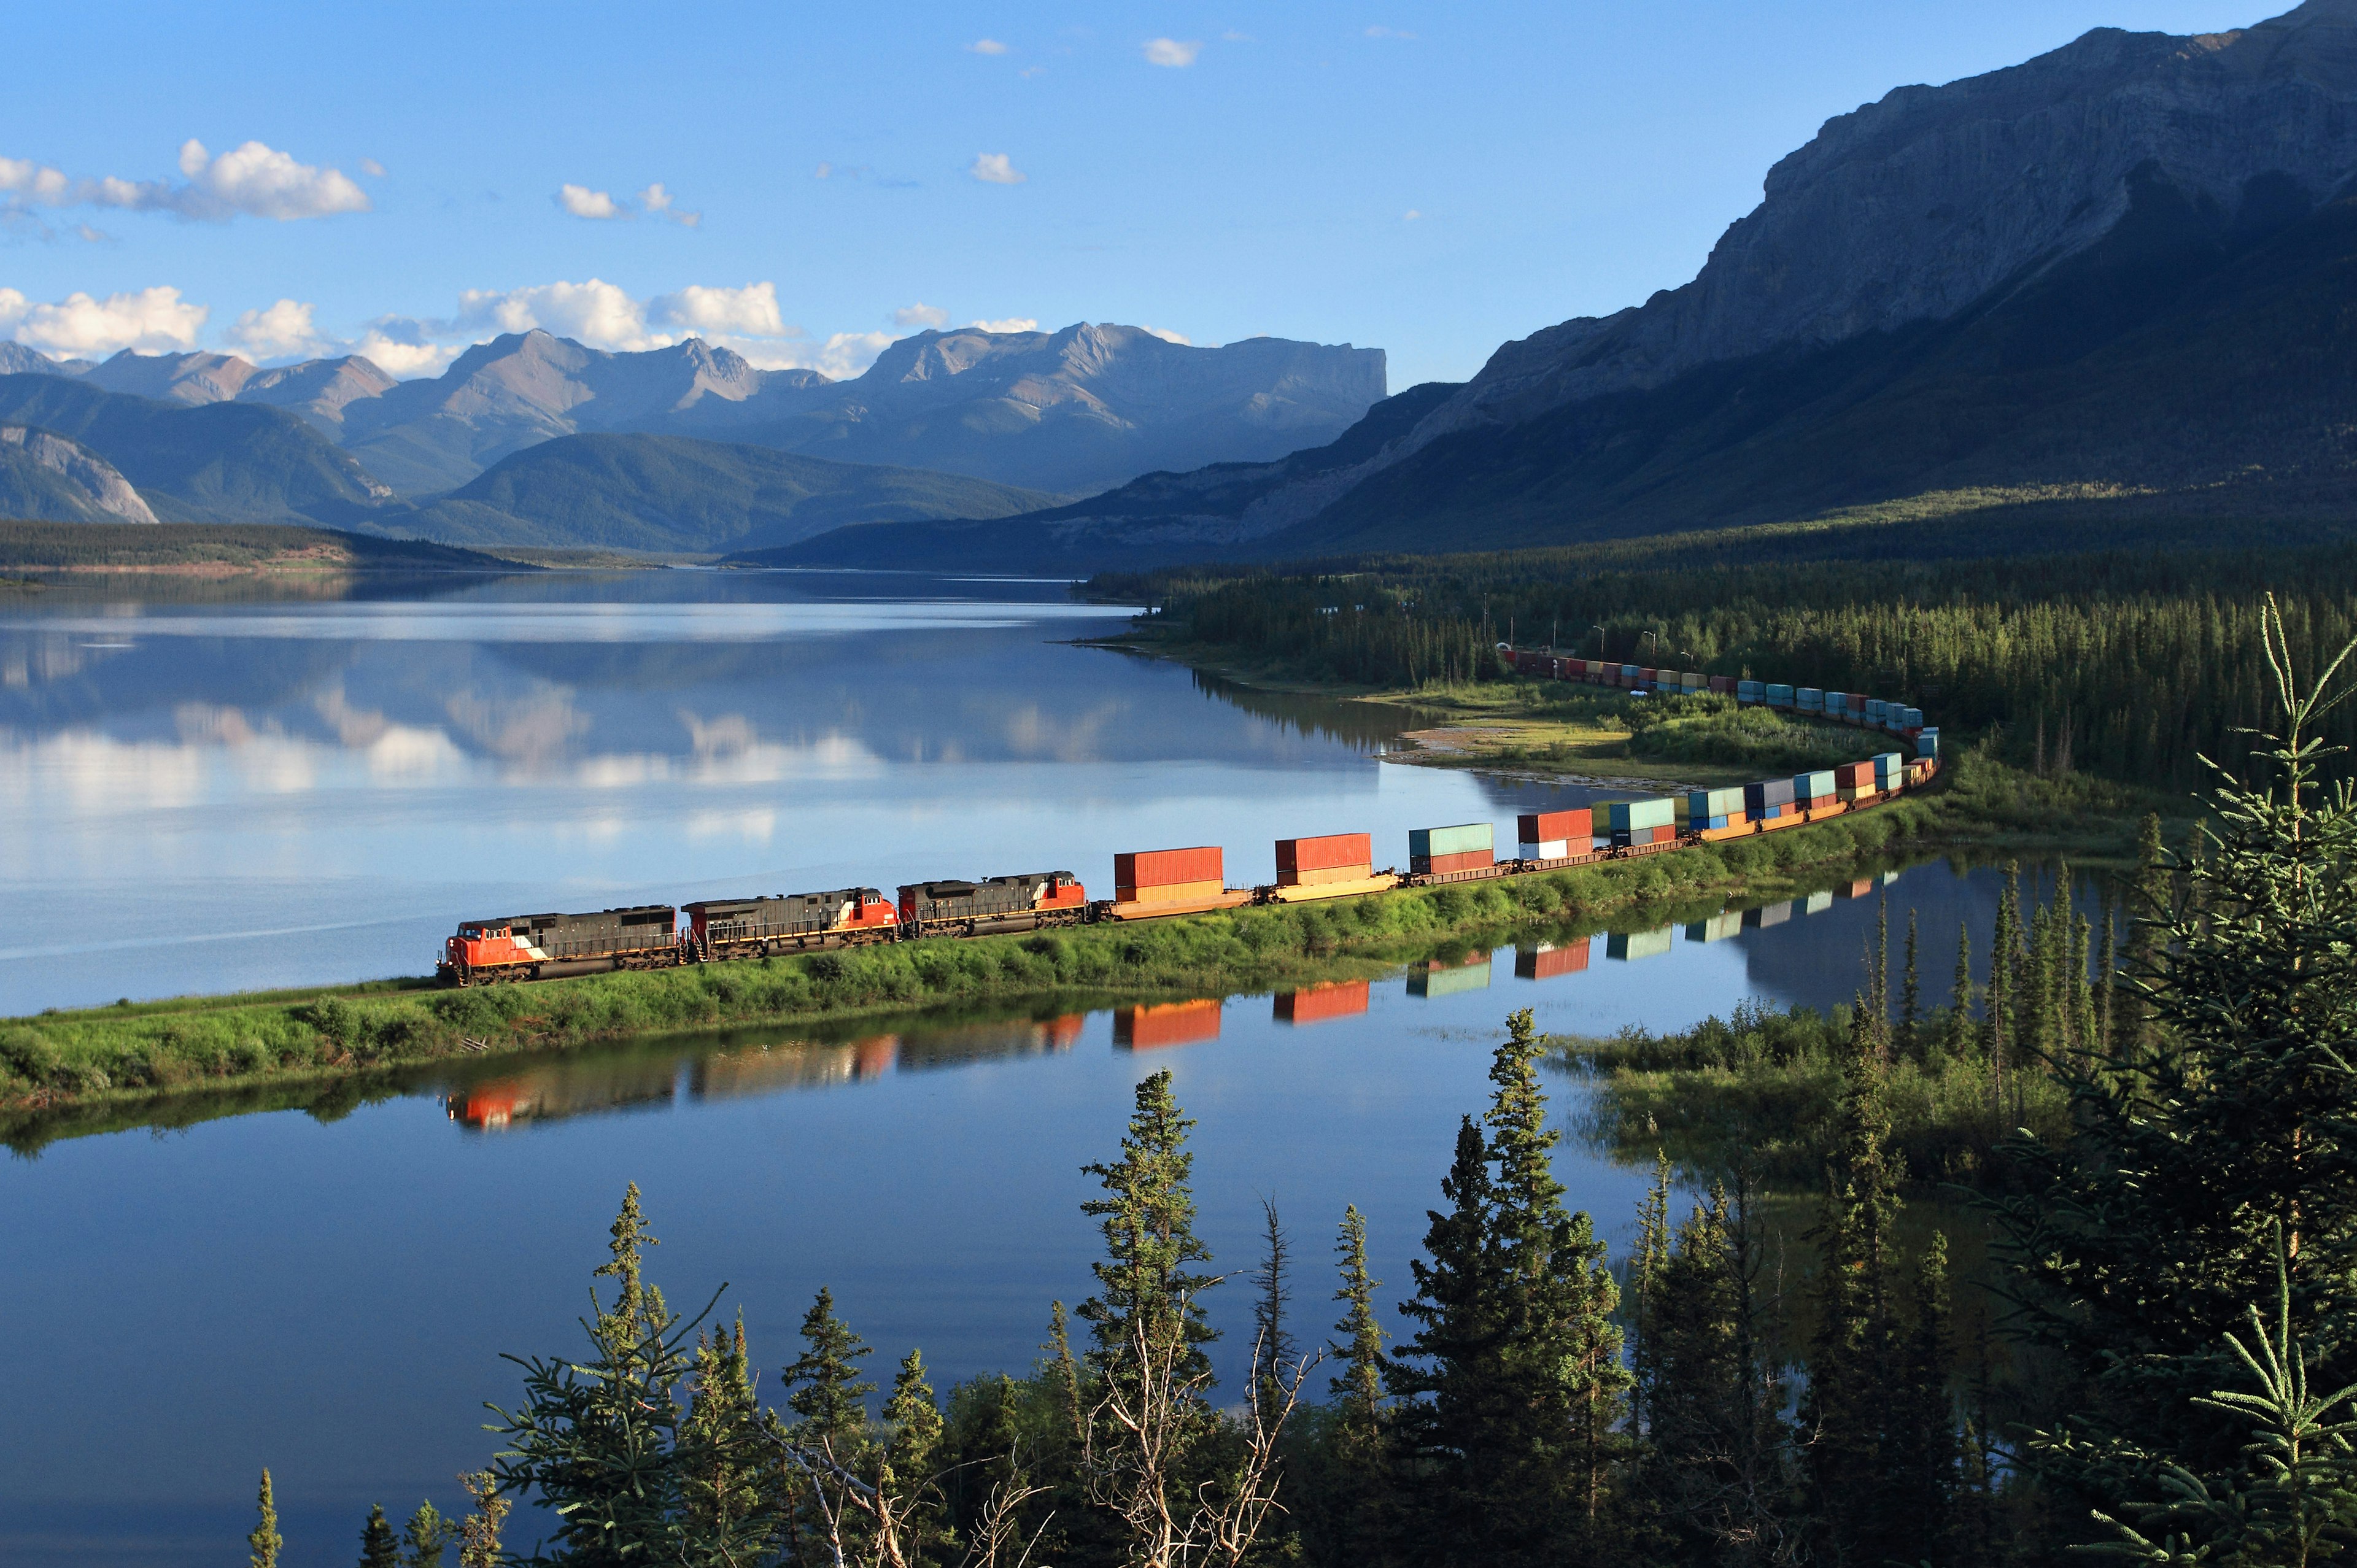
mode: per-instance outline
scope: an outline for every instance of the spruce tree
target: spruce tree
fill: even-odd
[[[1975,989],[1971,966],[1971,948],[1968,926],[1960,919],[1957,958],[1951,995],[1946,1047],[1950,1058],[1958,1062],[1968,1060],[1975,1055],[1973,1008]]]
[[[741,1313],[730,1332],[717,1329],[697,1337],[692,1400],[678,1434],[683,1511],[693,1537],[723,1543],[733,1552],[748,1552],[769,1535],[774,1508],[763,1477],[766,1446]]]
[[[2319,787],[2319,719],[2345,695],[2346,649],[2309,688],[2296,682],[2279,620],[2269,614],[2264,635],[2283,720],[2279,736],[2260,737],[2248,783],[2219,768],[2199,858],[2156,928],[2140,914],[2147,955],[2125,978],[2147,1015],[2107,1059],[2064,1066],[2060,1075],[2073,1101],[2070,1139],[2059,1148],[2024,1142],[2010,1150],[2021,1191],[1995,1207],[2025,1325],[2080,1384],[2077,1414],[2032,1450],[2041,1467],[2093,1500],[2157,1494],[2166,1466],[2214,1476],[2239,1465],[2244,1429],[2200,1401],[2233,1380],[2222,1337],[2239,1323],[2254,1284],[2272,1272],[2271,1233],[2283,1229],[2291,1331],[2310,1347],[2309,1373],[2319,1389],[2357,1380],[2357,1072],[2348,1047],[2357,1021],[2357,800]]]
[[[422,1500],[404,1528],[403,1536],[405,1546],[402,1560],[404,1568],[441,1568],[445,1549],[455,1535],[455,1527],[440,1514],[430,1500]]]
[[[462,1475],[459,1478],[472,1503],[469,1512],[460,1520],[455,1536],[459,1547],[458,1568],[500,1568],[506,1560],[502,1545],[503,1523],[512,1506],[511,1499],[501,1493],[496,1474],[487,1470]]]
[[[262,1473],[257,1504],[258,1522],[247,1538],[250,1550],[250,1568],[276,1568],[283,1541],[278,1527],[272,1478],[266,1466]]]
[[[1884,1457],[1888,1488],[1885,1500],[1891,1518],[1914,1531],[1922,1562],[1949,1562],[1956,1484],[1961,1458],[1950,1377],[1953,1356],[1947,1244],[1944,1235],[1935,1231],[1917,1264],[1911,1290],[1911,1321],[1906,1325],[1889,1397]]]
[[[867,1435],[866,1397],[876,1392],[876,1385],[860,1380],[860,1361],[872,1353],[869,1347],[836,1315],[830,1288],[821,1286],[799,1329],[806,1349],[780,1372],[786,1404],[797,1418],[793,1430],[799,1442],[831,1444],[837,1460],[848,1464],[858,1453]]]
[[[920,1352],[912,1348],[901,1362],[882,1412],[885,1439],[883,1465],[877,1477],[877,1488],[903,1520],[901,1548],[912,1560],[927,1558],[948,1541],[944,1500],[934,1477],[946,1427]]]
[[[1926,1057],[1926,1043],[1921,1035],[1921,999],[1918,963],[1918,923],[1916,911],[1910,907],[1905,940],[1899,1044],[1900,1053],[1908,1059],[1920,1062]]]
[[[397,1540],[381,1505],[372,1505],[362,1530],[360,1568],[400,1568],[400,1552]]]
[[[1338,1372],[1329,1379],[1324,1466],[1309,1494],[1311,1506],[1302,1510],[1303,1534],[1312,1562],[1357,1568],[1386,1561],[1388,1551],[1386,1445],[1389,1435],[1383,1379],[1385,1335],[1374,1311],[1373,1294],[1380,1284],[1367,1271],[1365,1221],[1355,1206],[1349,1206],[1342,1219],[1339,1245],[1340,1283],[1333,1297],[1345,1305],[1342,1317],[1335,1324]]]

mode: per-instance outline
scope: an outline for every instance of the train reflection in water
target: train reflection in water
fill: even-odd
[[[442,1098],[449,1118],[469,1131],[486,1132],[586,1115],[768,1096],[996,1058],[1070,1051],[1082,1038],[1088,1015],[1071,1013],[1042,1018],[951,1024],[832,1041],[797,1041],[573,1058],[492,1074],[448,1090]],[[1772,929],[1876,893],[1899,875],[1889,873],[1744,909],[1730,908],[1685,924],[1601,935],[1565,934],[1522,941],[1515,949],[1418,960],[1394,979],[1408,998],[1433,1001],[1491,989],[1507,967],[1519,982],[1548,982],[1580,975],[1599,960],[1631,962],[1665,956],[1679,943],[1709,944]],[[1123,1005],[1110,1010],[1111,1043],[1115,1050],[1138,1053],[1219,1041],[1230,998],[1208,997]],[[1375,983],[1364,979],[1321,983],[1273,993],[1270,1016],[1274,1023],[1299,1026],[1364,1015],[1371,1010]]]

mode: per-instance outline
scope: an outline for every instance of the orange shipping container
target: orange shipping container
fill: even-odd
[[[1594,836],[1592,808],[1522,814],[1517,817],[1518,843],[1534,844],[1562,840],[1585,841]],[[1587,845],[1582,843],[1575,844],[1574,853],[1583,853]]]
[[[1312,870],[1293,871],[1280,868],[1277,880],[1280,886],[1314,886],[1369,879],[1372,875],[1371,864],[1362,863]]]
[[[1348,867],[1366,867],[1372,865],[1372,838],[1368,833],[1348,833],[1275,841],[1275,865],[1280,874],[1290,871],[1306,872]]]
[[[1200,901],[1218,897],[1224,890],[1223,882],[1216,878],[1207,881],[1178,883],[1141,887],[1121,885],[1115,887],[1115,900],[1121,903],[1173,904]]]
[[[1114,1044],[1119,1048],[1146,1049],[1181,1046],[1220,1037],[1222,1003],[1218,998],[1117,1009],[1114,1014]]]
[[[1219,845],[1189,848],[1119,854],[1115,856],[1114,883],[1125,889],[1206,882],[1221,882],[1223,877],[1223,851]]]
[[[1320,984],[1304,990],[1278,993],[1274,1000],[1274,1018],[1278,1021],[1300,1025],[1365,1014],[1370,1005],[1370,983],[1364,980]]]

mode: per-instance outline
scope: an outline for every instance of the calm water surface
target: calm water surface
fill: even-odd
[[[348,1562],[367,1505],[458,1504],[453,1476],[489,1455],[481,1404],[516,1391],[500,1353],[567,1348],[622,1185],[639,1182],[662,1244],[651,1267],[677,1305],[726,1283],[773,1383],[811,1294],[823,1283],[885,1363],[921,1344],[938,1384],[1028,1362],[1046,1332],[1049,1301],[1089,1293],[1085,1162],[1111,1154],[1137,1079],[1167,1066],[1194,1116],[1202,1230],[1224,1268],[1246,1269],[1265,1195],[1296,1232],[1305,1329],[1323,1325],[1326,1246],[1346,1202],[1365,1211],[1386,1301],[1399,1297],[1460,1115],[1483,1103],[1488,1045],[1514,1006],[1565,1033],[1678,1027],[1746,999],[1825,1004],[1848,997],[1879,898],[1922,914],[1928,989],[1944,991],[1959,918],[1984,948],[1996,880],[1934,865],[1733,921],[1472,960],[1377,983],[1327,1022],[1292,1025],[1266,994],[1141,1015],[1120,1010],[896,1024],[813,1038],[755,1033],[516,1067],[492,1062],[336,1117],[291,1111],[60,1141],[0,1169],[0,1299],[19,1351],[0,1444],[0,1557],[13,1563],[221,1563],[237,1554],[258,1467],[275,1472],[294,1563]],[[491,580],[311,602],[47,595],[0,618],[0,1014],[110,999],[418,972],[460,915],[1062,866],[1098,885],[1117,849],[1222,841],[1232,881],[1269,879],[1275,836],[1365,829],[1394,857],[1407,828],[1584,801],[1587,792],[1382,763],[1396,725],[1385,714],[1220,692],[1171,667],[1066,644],[1122,624],[1048,585],[673,573]],[[1572,1198],[1622,1237],[1644,1179],[1571,1144],[1558,1159]],[[1242,1288],[1215,1294],[1223,1368],[1243,1355]]]

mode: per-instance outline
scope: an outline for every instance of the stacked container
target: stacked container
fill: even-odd
[[[1920,759],[1936,759],[1939,756],[1939,730],[1935,727],[1926,727],[1919,730],[1915,737],[1916,757]]]
[[[1631,847],[1671,841],[1674,837],[1675,807],[1669,798],[1611,803],[1607,807],[1610,842],[1616,847]]]
[[[1495,863],[1492,824],[1486,822],[1414,830],[1409,834],[1410,870],[1415,874],[1442,874],[1491,867]]]
[[[1824,693],[1821,689],[1803,687],[1795,691],[1795,709],[1802,713],[1816,714],[1824,711]]]
[[[1796,775],[1793,780],[1796,801],[1805,810],[1830,803],[1835,799],[1836,784],[1834,770],[1821,770]]]
[[[1680,679],[1682,691],[1689,694],[1700,693],[1707,687],[1707,677],[1698,671],[1683,672]]]
[[[1278,886],[1311,886],[1369,879],[1372,875],[1371,834],[1349,833],[1275,842]]]
[[[1743,788],[1746,818],[1754,822],[1773,822],[1797,813],[1794,783],[1790,778],[1751,783]]]
[[[1552,860],[1587,853],[1592,846],[1593,830],[1591,808],[1518,815],[1518,857],[1524,860]]]
[[[1910,731],[1920,730],[1922,726],[1922,714],[1921,709],[1909,707],[1904,710],[1901,725],[1898,727]]]
[[[1764,700],[1764,687],[1762,682],[1750,680],[1739,680],[1737,684],[1737,693],[1738,703],[1756,703]]]
[[[1739,934],[1742,928],[1742,917],[1740,911],[1723,911],[1701,921],[1692,922],[1685,927],[1685,940],[1691,942],[1707,943],[1726,940]]]
[[[1690,791],[1686,798],[1687,826],[1696,831],[1723,829],[1742,817],[1745,811],[1744,792],[1739,787]]]
[[[1763,699],[1767,705],[1776,708],[1792,708],[1794,704],[1794,690],[1791,685],[1783,683],[1768,683],[1764,689]]]
[[[1588,938],[1578,938],[1564,944],[1539,943],[1535,948],[1518,950],[1514,972],[1520,979],[1543,980],[1585,972],[1589,966],[1591,945]]]
[[[1665,955],[1671,950],[1674,938],[1674,928],[1666,926],[1654,930],[1609,934],[1607,945],[1607,957],[1611,960],[1627,961]]]
[[[1191,848],[1117,854],[1114,862],[1115,901],[1150,904],[1189,902],[1218,897],[1224,891],[1223,850],[1219,846],[1200,846]]]
[[[1732,695],[1736,693],[1738,683],[1735,678],[1716,675],[1707,677],[1707,690],[1715,693]]]
[[[1894,751],[1877,755],[1870,760],[1875,771],[1875,782],[1877,789],[1887,792],[1898,789],[1903,782],[1904,760],[1901,754]]]
[[[1618,668],[1621,678],[1620,683],[1625,688],[1633,688],[1639,685],[1641,679],[1641,668],[1632,664],[1623,664]]]
[[[1884,722],[1887,704],[1880,699],[1867,698],[1864,704],[1863,722],[1871,727],[1881,727]]]
[[[1873,796],[1877,791],[1875,768],[1870,762],[1856,762],[1842,765],[1834,770],[1836,783],[1836,797],[1846,802],[1852,802]]]

